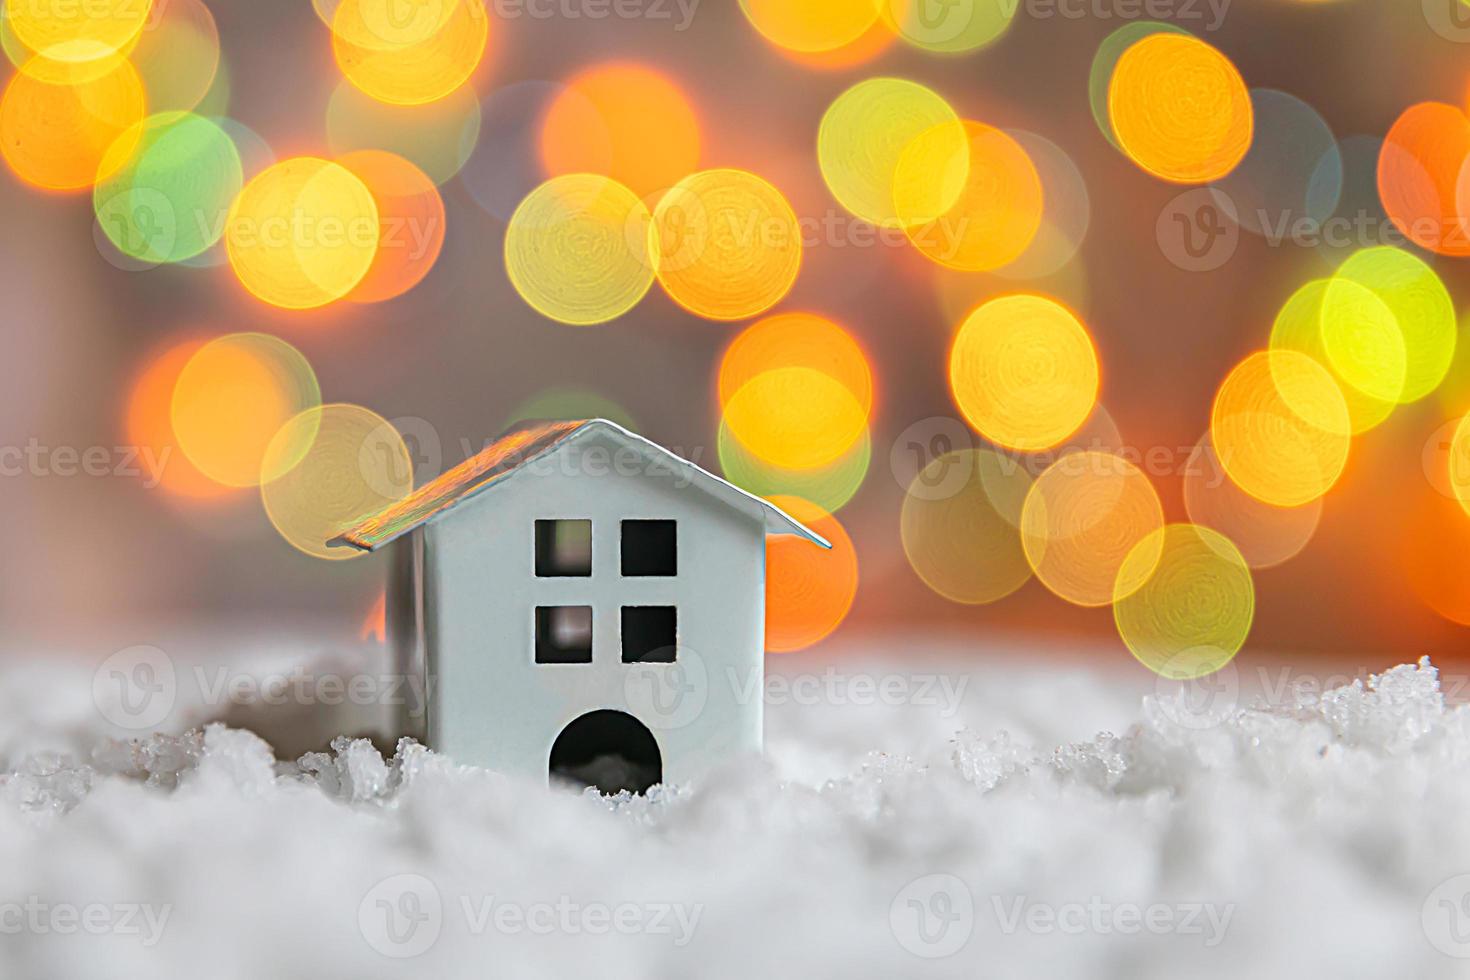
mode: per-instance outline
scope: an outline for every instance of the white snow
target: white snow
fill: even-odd
[[[1430,978],[1470,975],[1470,872],[1470,708],[1446,705],[1434,667],[1422,661],[1337,690],[1258,705],[1239,675],[1179,692],[1088,670],[1073,661],[959,668],[960,660],[777,660],[767,695],[768,753],[688,786],[620,800],[550,791],[461,766],[407,741],[387,760],[365,740],[338,739],[332,751],[281,761],[258,735],[224,726],[133,741],[103,738],[87,677],[29,666],[0,677],[0,976],[11,978],[250,978],[717,977]]]

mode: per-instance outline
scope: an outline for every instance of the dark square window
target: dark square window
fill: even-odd
[[[672,520],[638,520],[622,520],[621,529],[621,568],[623,576],[675,576],[677,572],[677,541],[676,522]]]
[[[590,663],[592,659],[592,632],[593,612],[591,606],[542,606],[535,609],[535,659],[538,664]]]
[[[592,559],[592,529],[590,519],[537,519],[535,523],[535,574],[540,577],[587,577],[591,575]]]
[[[677,612],[674,606],[624,606],[621,613],[622,660],[626,663],[653,662],[675,662],[677,639]]]

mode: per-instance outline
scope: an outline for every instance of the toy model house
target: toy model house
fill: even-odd
[[[608,791],[687,781],[728,757],[762,749],[765,535],[795,534],[825,548],[829,543],[771,505],[609,421],[528,423],[378,514],[365,518],[330,543],[372,551],[393,545],[387,608],[390,647],[399,669],[421,673],[428,683],[426,743],[458,760],[502,771],[572,778]]]

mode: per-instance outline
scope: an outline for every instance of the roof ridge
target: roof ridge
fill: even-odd
[[[605,418],[573,420],[531,421],[510,427],[483,449],[399,500],[363,517],[326,543],[330,546],[344,546],[372,552],[420,526],[439,518],[461,502],[489,489],[527,466],[555,451],[583,432],[607,429],[641,449],[686,467],[713,486],[758,503],[764,510],[768,533],[794,533],[828,549],[831,544],[769,501],[742,489],[662,446]]]

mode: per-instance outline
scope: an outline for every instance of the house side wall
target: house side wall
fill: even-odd
[[[552,744],[567,724],[593,709],[615,709],[633,714],[651,730],[660,747],[665,782],[685,782],[734,755],[760,751],[762,741],[765,533],[761,508],[753,501],[732,507],[672,471],[602,437],[579,440],[527,466],[493,491],[468,499],[424,529],[425,635],[430,671],[429,744],[459,761],[545,780]],[[593,662],[589,664],[535,664],[534,608],[539,605],[593,606]],[[625,518],[672,519],[678,522],[678,575],[671,578],[623,578],[620,569],[620,521]],[[534,521],[549,518],[592,520],[592,575],[588,578],[536,578]],[[620,614],[623,605],[675,605],[678,609],[678,655],[673,664],[624,664],[621,659]]]

